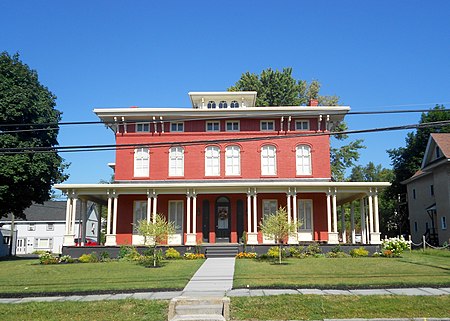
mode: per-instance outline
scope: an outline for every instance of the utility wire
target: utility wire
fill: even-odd
[[[151,142],[144,143],[122,144],[90,145],[66,146],[40,147],[6,148],[0,148],[0,155],[15,154],[41,153],[70,152],[103,151],[114,150],[133,149],[141,147],[148,147],[181,146],[188,146],[208,144],[215,144],[235,142],[240,142],[264,140],[273,140],[295,138],[318,136],[348,135],[355,134],[378,132],[392,131],[433,127],[440,127],[450,125],[450,120],[443,121],[415,124],[365,129],[336,132],[297,133],[295,134],[254,136],[255,137],[235,138],[217,139],[197,140],[193,141]]]

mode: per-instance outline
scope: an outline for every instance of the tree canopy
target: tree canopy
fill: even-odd
[[[51,147],[58,145],[57,137],[58,131],[58,126],[24,127],[20,124],[38,124],[57,123],[61,118],[61,113],[55,109],[56,103],[56,97],[44,86],[39,82],[37,72],[31,69],[19,59],[18,53],[12,56],[3,51],[0,55],[0,148]],[[8,154],[0,151],[0,218],[12,213],[17,217],[24,217],[23,211],[34,203],[42,203],[50,199],[52,185],[63,181],[68,177],[63,173],[67,165],[57,153],[22,153]]]
[[[321,85],[316,79],[308,84],[306,80],[296,80],[292,75],[292,68],[285,68],[281,71],[269,68],[262,71],[260,75],[248,72],[242,74],[240,78],[235,85],[228,88],[228,91],[257,91],[256,106],[296,106],[307,105],[311,99],[318,99],[319,105],[326,106],[334,106],[339,104],[339,97],[334,95],[328,96],[319,94]],[[363,140],[356,140],[344,145],[331,148],[330,153],[331,159],[332,175],[335,180],[344,181],[345,169],[354,166],[359,157],[359,149],[366,148],[362,145]],[[337,126],[336,131],[345,131],[347,128],[346,123],[342,123]],[[347,135],[335,135],[336,140],[342,140],[348,139]]]
[[[417,129],[417,131],[408,133],[406,139],[406,146],[394,149],[387,150],[389,155],[395,176],[392,182],[392,186],[387,191],[388,195],[393,199],[397,199],[398,195],[406,194],[406,186],[400,183],[412,176],[415,172],[419,170],[422,162],[429,137],[431,133],[450,133],[450,126],[443,126],[441,127],[426,127]],[[426,123],[450,120],[450,111],[446,111],[444,105],[437,105],[426,113],[422,113],[421,118],[419,123],[422,124]],[[409,228],[408,219],[408,212],[406,206],[399,208],[392,222],[396,225],[400,234],[407,232]]]

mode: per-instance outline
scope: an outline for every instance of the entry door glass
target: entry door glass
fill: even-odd
[[[229,234],[230,228],[230,215],[231,215],[230,211],[229,200],[225,197],[219,197],[221,198],[217,199],[216,206],[216,233],[218,238],[228,238],[230,233]]]

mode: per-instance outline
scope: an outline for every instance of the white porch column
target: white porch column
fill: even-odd
[[[331,216],[331,192],[329,192],[325,195],[327,195],[327,228],[328,234],[330,234],[332,230],[331,221],[332,223]]]
[[[355,244],[355,239],[356,233],[355,228],[354,211],[354,203],[352,200],[351,204],[351,208],[350,212],[351,218],[351,243],[354,244]]]
[[[366,240],[365,223],[365,217],[364,202],[364,198],[363,198],[361,199],[360,200],[360,208],[361,224],[360,222],[361,228],[361,244],[366,244]]]
[[[192,216],[193,214],[192,232],[195,236],[197,232],[196,231],[197,219],[196,221],[197,211],[197,196],[194,189],[193,198],[193,211]]]
[[[375,188],[375,190],[373,193],[373,214],[374,226],[374,230],[371,235],[371,244],[381,244],[381,238],[379,230],[379,219],[378,200],[378,192]]]
[[[115,192],[115,191],[111,192],[108,192],[108,206],[107,229],[105,246],[115,246],[116,244],[116,234],[117,212],[117,196]]]
[[[81,200],[81,216],[80,214],[81,222],[81,227],[80,232],[81,232],[79,236],[81,242],[81,246],[85,246],[84,245],[86,241],[87,220],[87,201],[85,200]]]
[[[345,209],[344,205],[341,205],[341,233],[342,241],[343,243],[347,243],[346,236],[346,226],[345,213]]]
[[[329,227],[330,232],[328,234],[328,243],[331,244],[337,244],[339,243],[339,239],[337,229],[337,217],[336,198],[336,189],[330,194],[332,195],[327,195],[327,212],[331,212],[332,212],[333,218],[333,228],[331,233],[331,213],[330,214],[326,213],[329,215],[328,219],[330,224]],[[330,206],[329,201],[330,203],[329,197],[332,196],[331,209],[331,211],[329,209]]]
[[[297,224],[297,193],[296,189],[294,189],[293,198],[293,218],[294,224]]]
[[[63,241],[63,245],[66,246],[72,246],[76,243],[74,243],[74,239],[75,235],[71,233],[72,229],[72,216],[74,216],[74,214],[72,204],[72,199],[68,193],[67,197],[66,208],[66,221],[65,232]]]
[[[249,230],[252,232],[247,233],[247,244],[258,244],[257,223],[257,192],[255,187],[253,194],[252,192],[251,195],[253,199],[253,207],[252,211],[250,206],[249,214],[251,212],[253,220],[252,224],[248,224],[252,227],[251,229],[249,225]],[[248,202],[248,205],[251,205],[250,202]]]
[[[152,215],[152,220],[154,224],[156,222],[157,208],[157,194],[154,189],[153,194],[153,198]]]
[[[288,221],[289,225],[292,221],[292,215],[296,216],[296,211],[292,211],[291,208],[291,199],[294,198],[294,194],[295,195],[291,189],[290,188],[287,194],[287,207]],[[288,238],[288,244],[298,244],[298,235],[296,230],[295,233],[291,234]]]
[[[191,203],[192,193],[191,193],[188,188],[186,196],[186,208],[187,206],[186,213],[186,245],[196,245],[196,238],[195,234],[192,233],[191,224]]]
[[[291,194],[290,189],[287,194],[287,215],[289,217],[287,217],[289,225],[291,222]]]
[[[368,200],[369,216],[369,225],[370,233],[373,233],[374,231],[373,213],[373,201],[372,192],[370,191],[368,196]]]
[[[74,235],[75,237],[75,225],[77,209],[76,204],[77,206],[77,199],[75,196],[72,200],[72,220],[71,231],[71,235]]]
[[[152,201],[150,192],[147,189],[147,206],[146,219],[148,223],[151,221],[151,201]]]
[[[251,233],[251,219],[252,215],[251,202],[251,195],[250,188],[247,193],[247,234]]]

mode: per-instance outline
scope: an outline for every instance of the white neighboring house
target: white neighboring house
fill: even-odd
[[[30,254],[38,250],[49,251],[57,254],[61,253],[65,231],[66,205],[66,201],[49,201],[42,204],[34,204],[29,208],[24,211],[27,219],[15,219],[14,224],[16,245],[15,252],[13,248],[13,254],[19,255]],[[98,227],[98,212],[93,202],[87,205],[87,222],[85,235],[97,243]],[[76,212],[75,237],[79,239],[82,234],[81,227],[80,212]],[[3,230],[11,230],[11,217],[0,219],[0,224]]]

